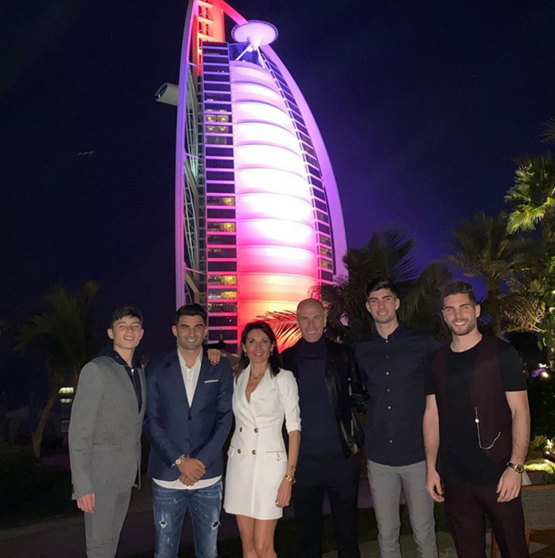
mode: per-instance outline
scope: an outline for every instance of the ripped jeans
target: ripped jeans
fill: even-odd
[[[152,486],[153,494],[153,506],[156,541],[155,558],[177,558],[185,514],[189,511],[191,515],[194,536],[195,554],[196,558],[217,558],[217,539],[221,507],[222,483],[221,479],[209,487],[193,490],[167,489],[153,482]]]

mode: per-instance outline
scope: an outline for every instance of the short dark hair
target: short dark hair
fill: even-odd
[[[471,302],[476,306],[476,296],[474,292],[473,286],[468,282],[464,281],[453,281],[443,286],[441,291],[442,297],[442,305],[444,305],[445,299],[448,296],[459,294],[464,294],[468,295]]]
[[[254,330],[259,330],[263,332],[267,335],[274,347],[269,359],[269,363],[272,375],[273,376],[278,374],[282,365],[281,356],[278,349],[276,336],[271,327],[266,321],[259,320],[248,323],[243,330],[241,337],[241,348],[240,358],[236,373],[236,378],[248,366],[249,360],[242,347],[246,342],[249,333]]]
[[[399,291],[397,285],[390,278],[384,277],[378,277],[380,278],[371,279],[367,284],[365,290],[365,295],[367,300],[371,293],[382,289],[386,289],[391,291],[398,299],[399,295]]]
[[[185,305],[181,306],[175,313],[174,320],[175,325],[178,325],[181,316],[200,316],[202,319],[205,326],[207,323],[207,313],[205,309],[200,305],[195,303]]]
[[[142,326],[143,322],[143,316],[141,312],[138,308],[133,306],[127,305],[115,309],[110,319],[109,328],[112,329],[115,323],[125,317],[139,318]]]

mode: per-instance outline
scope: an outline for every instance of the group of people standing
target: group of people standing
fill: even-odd
[[[149,363],[145,374],[134,353],[143,335],[142,314],[133,306],[116,309],[107,333],[114,345],[82,369],[70,423],[69,442],[74,494],[78,507],[85,512],[87,558],[114,558],[133,486],[139,486],[142,426],[150,443],[148,470],[152,483],[156,541],[155,558],[177,558],[185,513],[190,512],[197,558],[216,558],[220,508],[236,516],[245,558],[275,558],[274,531],[285,507],[293,503],[303,558],[322,557],[323,503],[327,495],[339,558],[358,558],[357,505],[360,471],[359,450],[364,447],[382,558],[401,558],[399,504],[403,490],[420,558],[437,558],[433,501],[443,501],[460,558],[485,558],[485,516],[489,516],[503,558],[528,558],[520,496],[521,476],[529,438],[529,414],[525,382],[517,352],[505,342],[484,336],[476,328],[480,310],[470,284],[458,281],[445,286],[442,313],[452,335],[451,343],[439,349],[432,337],[404,327],[397,318],[400,301],[396,286],[388,279],[371,280],[366,289],[366,307],[373,319],[374,331],[357,342],[354,349],[325,337],[326,311],[318,299],[305,299],[297,307],[297,323],[303,338],[280,355],[274,333],[266,321],[250,322],[242,332],[240,361],[234,372],[226,358],[208,358],[202,350],[207,331],[207,312],[197,304],[184,305],[176,313],[173,329],[178,349]],[[235,427],[228,451],[225,478],[223,450],[235,417]],[[358,412],[366,412],[364,432],[357,418]]]

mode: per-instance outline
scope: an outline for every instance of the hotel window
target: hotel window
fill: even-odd
[[[222,197],[208,196],[207,199],[206,204],[210,206],[235,206],[235,197]]]
[[[205,101],[214,102],[231,102],[231,96],[230,94],[211,92],[207,92],[204,97]]]
[[[230,222],[218,222],[212,221],[208,223],[208,231],[232,232],[236,232],[236,223]],[[222,237],[225,238],[235,238],[233,237]]]
[[[207,253],[207,258],[222,258],[220,259],[236,258],[236,248],[208,248]]]
[[[227,56],[219,56],[212,54],[204,56],[203,61],[206,65],[206,63],[221,64],[219,63],[227,64],[228,61]]]
[[[237,316],[211,316],[209,319],[209,327],[230,327],[237,326]]]
[[[233,169],[233,160],[225,159],[217,159],[209,158],[207,159],[206,160],[206,167],[209,168],[222,168]]]
[[[237,275],[208,275],[208,284],[211,285],[224,285],[222,286],[237,285]]]
[[[215,112],[230,112],[231,108],[231,104],[221,104],[209,103],[205,103],[205,110],[207,110]]]
[[[327,260],[321,259],[320,262],[320,267],[328,269],[333,270],[333,266],[332,262]]]
[[[325,201],[325,193],[315,188],[312,188],[312,192],[314,196],[320,199]]]
[[[320,255],[330,258],[332,257],[332,253],[330,249],[322,246],[321,245],[319,249]]]
[[[229,66],[224,62],[228,62],[225,59],[221,61],[225,63],[221,65],[210,65],[204,64],[203,69],[204,67],[204,72],[226,73],[229,73]]]
[[[227,157],[233,157],[233,149],[231,148],[223,148],[211,147],[207,147],[206,151],[206,155],[208,156]]]
[[[308,170],[312,175],[319,177],[321,177],[321,175],[320,170],[309,163]]]
[[[206,73],[204,76],[204,80],[205,82],[214,81],[229,81],[229,73],[221,74],[223,73]]]
[[[237,290],[228,290],[208,289],[208,297],[210,300],[229,299],[237,299]]]
[[[214,114],[205,114],[205,120],[208,122],[216,122],[216,115]]]
[[[235,193],[235,185],[232,183],[225,183],[227,184],[209,182],[206,186],[207,192],[211,193],[230,194]]]
[[[230,122],[230,115],[221,114],[217,114],[219,115],[216,115],[216,121],[219,122]]]
[[[315,152],[312,147],[309,146],[305,144],[303,144],[303,147],[306,152],[315,157],[316,156]]]
[[[321,201],[315,200],[315,207],[323,211],[327,211],[327,205],[326,203]]]
[[[323,235],[319,235],[319,242],[328,246],[331,246],[331,238],[328,237]]]
[[[207,242],[211,245],[236,245],[236,235],[208,235]]]
[[[209,341],[216,341],[220,339],[220,335],[222,335],[224,340],[237,340],[237,329],[214,330],[210,329],[208,336]],[[210,317],[209,319],[209,325],[211,325]]]
[[[308,130],[305,126],[300,123],[297,123],[297,126],[300,131],[306,134],[308,134]]]
[[[313,176],[310,176],[309,179],[310,183],[320,188],[321,189],[323,189],[323,185],[322,181],[317,178]]]
[[[207,219],[235,219],[235,209],[216,209],[209,208],[207,211]]]
[[[321,221],[326,222],[324,223],[329,223],[329,216],[320,211],[317,211],[316,214],[317,218]]]
[[[226,302],[224,303],[220,303],[208,302],[208,311],[211,313],[237,313],[237,303]]]
[[[212,171],[208,170],[206,173],[207,180],[222,181],[228,181],[226,182],[234,181],[234,172],[218,171]]]
[[[205,131],[209,133],[231,133],[231,127],[226,125],[215,125],[211,124],[205,126]]]
[[[206,83],[204,89],[205,93],[209,91],[219,91],[230,92],[231,89],[230,85],[226,84],[218,83]]]
[[[206,144],[225,145],[232,145],[233,141],[232,137],[228,136],[206,136]]]
[[[208,272],[236,272],[237,265],[235,261],[219,261],[216,260],[212,261],[208,261]]]
[[[329,272],[321,270],[321,276],[322,280],[332,282],[333,280],[333,274]]]
[[[301,132],[299,132],[300,138],[308,145],[312,147],[312,143],[309,137],[305,134]]]
[[[323,232],[329,235],[330,233],[330,227],[322,223],[317,223],[317,227],[320,232]]]
[[[313,157],[307,154],[306,157],[308,162],[315,167],[319,167],[318,166],[317,160]]]

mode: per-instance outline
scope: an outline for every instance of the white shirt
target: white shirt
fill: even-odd
[[[203,353],[201,349],[192,367],[188,367],[178,348],[178,357],[189,406],[191,407],[198,382],[202,361]],[[170,489],[187,490],[205,488],[211,486],[220,480],[220,476],[208,479],[202,479],[190,486],[185,485],[178,479],[174,481],[167,481],[156,479],[152,479],[155,483],[165,488]]]

